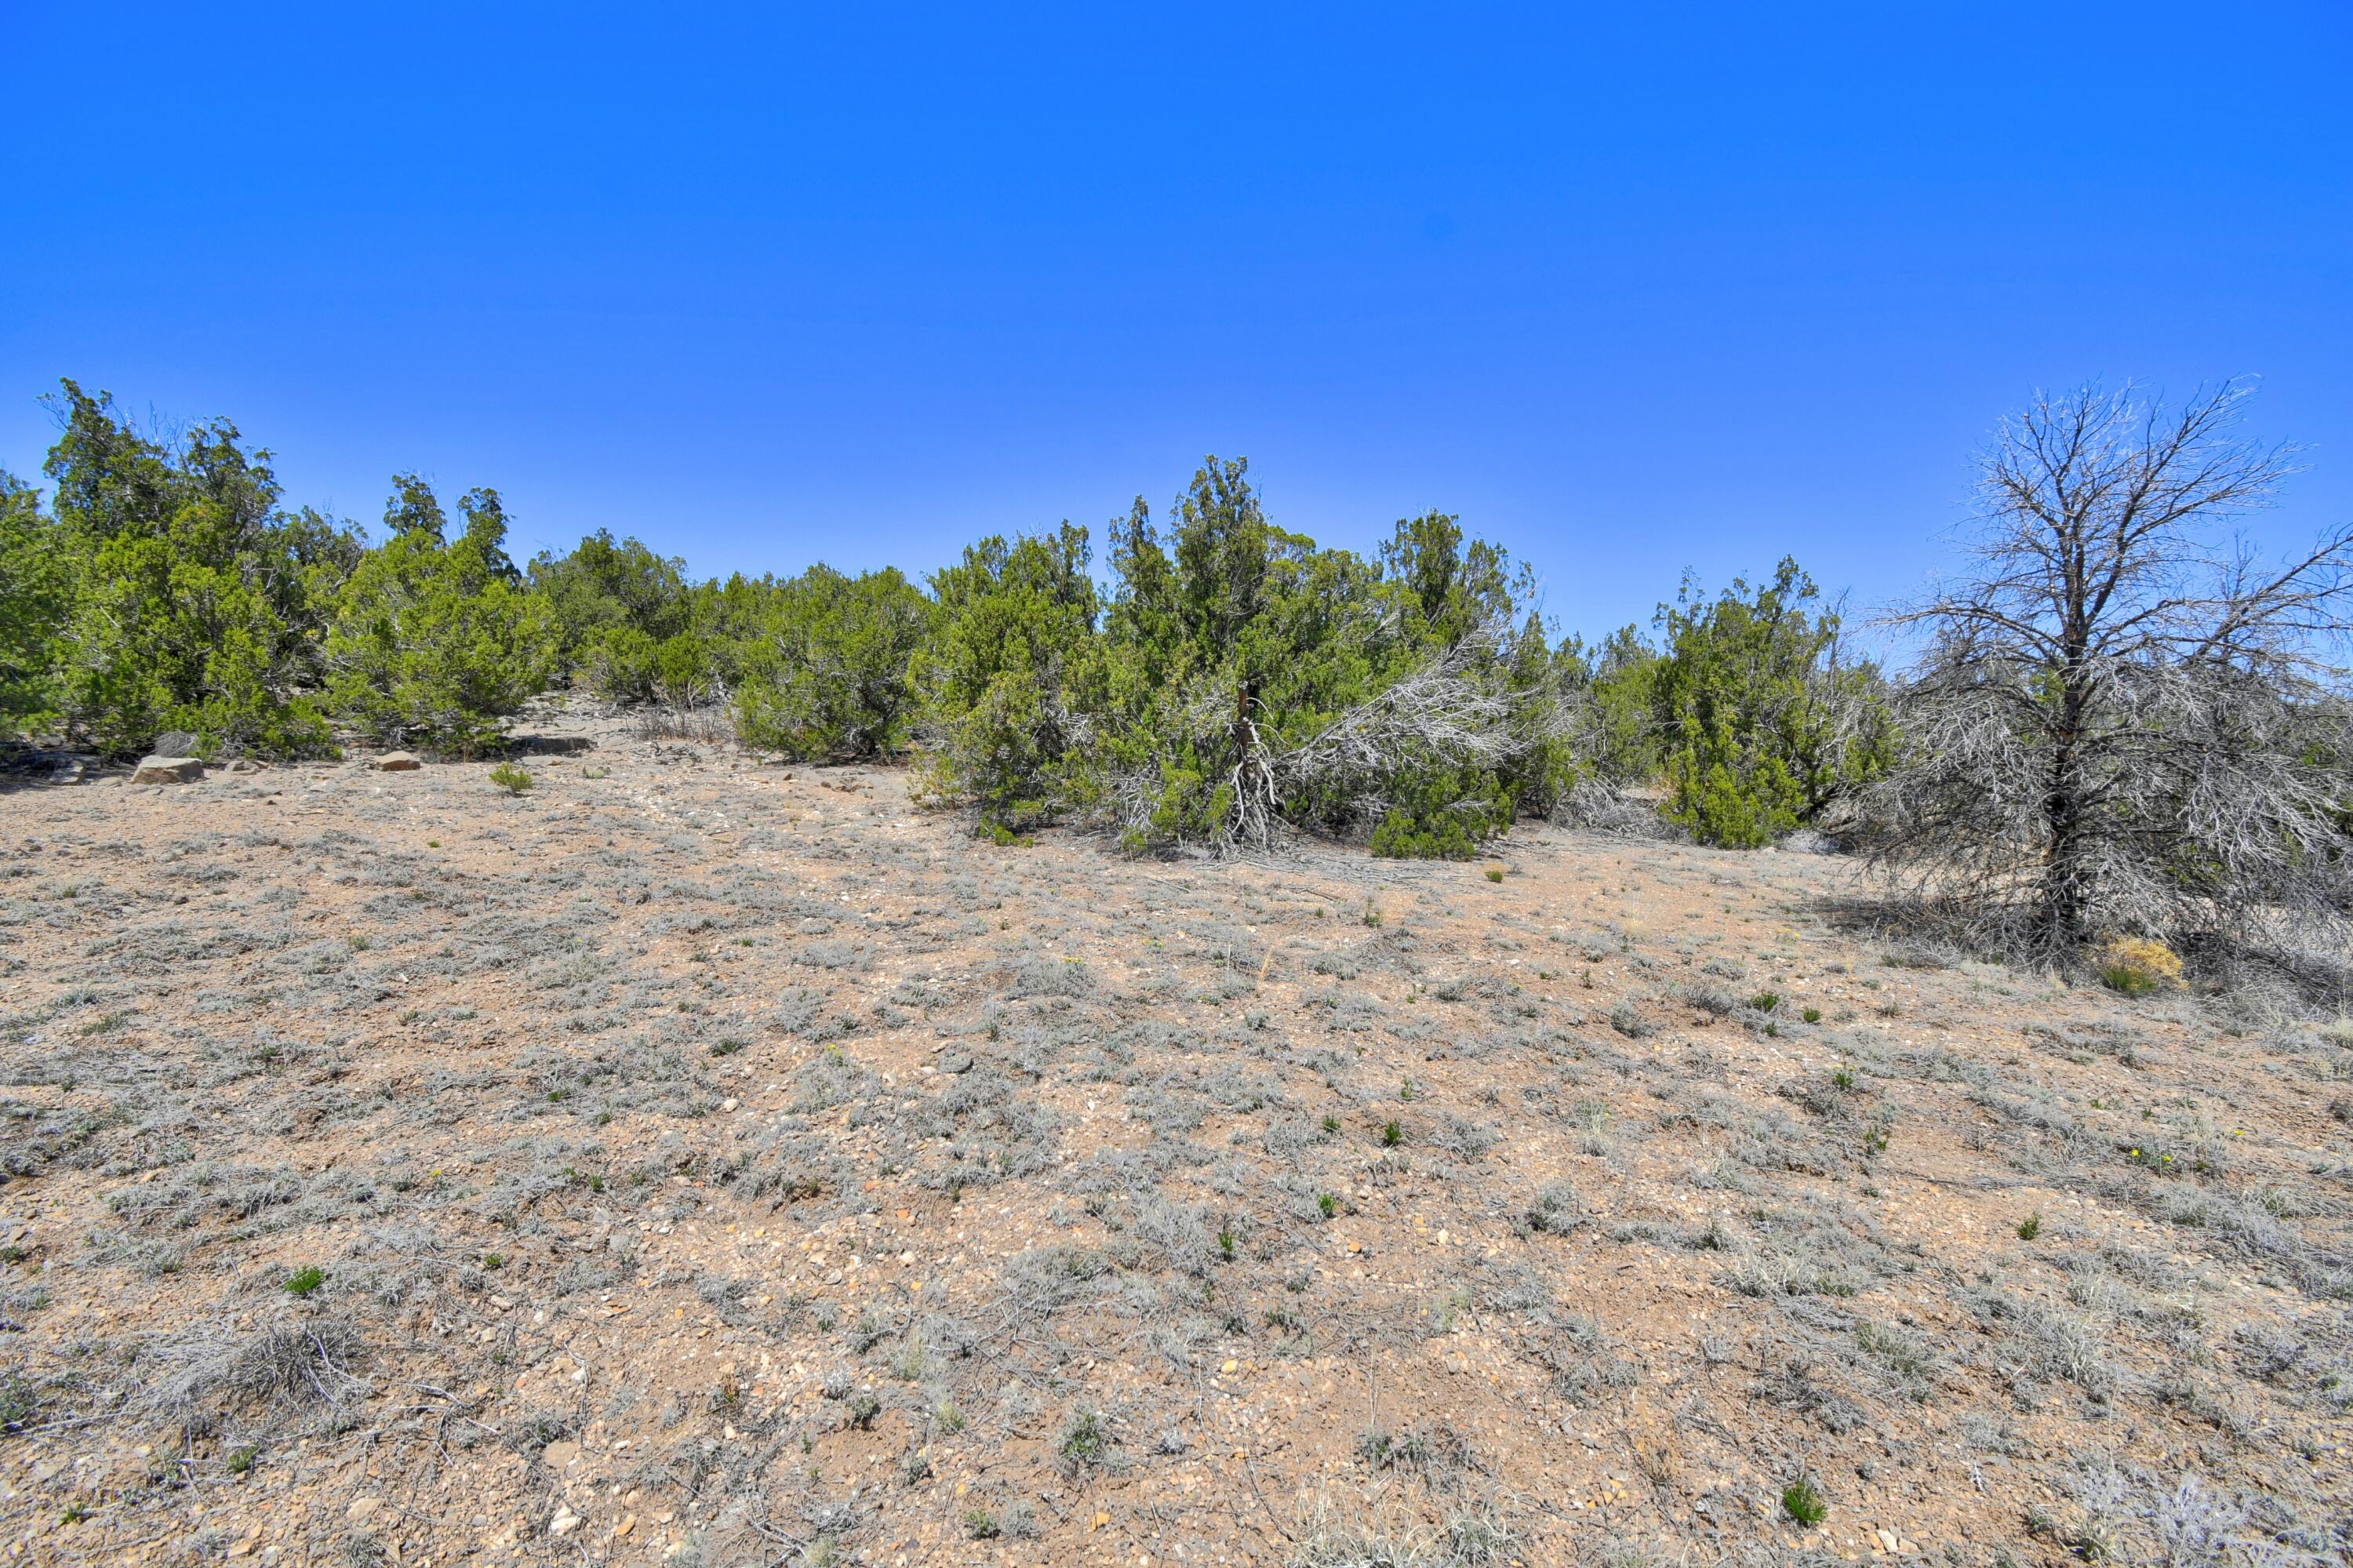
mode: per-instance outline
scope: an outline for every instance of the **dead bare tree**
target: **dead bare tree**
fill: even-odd
[[[2104,930],[2171,935],[2228,928],[2264,910],[2343,906],[2348,731],[2340,671],[2329,663],[2353,609],[2353,525],[2329,531],[2308,550],[2268,565],[2224,523],[2269,502],[2290,468],[2290,450],[2243,440],[2234,428],[2250,385],[2228,382],[2170,411],[2126,389],[2044,396],[2006,423],[1981,461],[1982,533],[1969,570],[1891,619],[1930,639],[1905,692],[1909,758],[1877,791],[1879,863],[1976,921],[2000,925],[2043,958],[2059,958]]]

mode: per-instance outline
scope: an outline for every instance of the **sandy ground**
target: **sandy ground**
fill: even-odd
[[[19,1563],[1437,1564],[1805,1561],[2295,1563],[2347,1561],[2353,1031],[2265,1022],[2223,998],[2120,996],[1877,940],[1850,918],[1848,863],[1523,828],[1479,864],[1399,864],[1324,845],[1247,863],[1133,860],[1077,834],[999,849],[910,800],[897,770],[787,768],[554,715],[536,728],[593,748],[525,758],[536,787],[509,797],[476,765],[284,767],[153,788],[111,777],[0,794],[0,1552]]]

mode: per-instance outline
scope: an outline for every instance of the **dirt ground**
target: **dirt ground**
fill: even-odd
[[[910,800],[898,770],[790,768],[554,714],[516,796],[475,764],[287,766],[151,788],[114,776],[0,791],[0,1551],[9,1563],[1273,1564],[1807,1562],[2301,1563],[2348,1561],[2353,1387],[2353,1025],[2283,1022],[2225,997],[2124,997],[1870,937],[1848,862],[1523,827],[1485,863],[1396,863],[1320,845],[1251,863],[1134,860],[1079,834],[1000,848]]]

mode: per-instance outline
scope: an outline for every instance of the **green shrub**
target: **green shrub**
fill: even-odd
[[[1883,774],[1894,758],[1893,726],[1876,668],[1841,662],[1839,615],[1806,609],[1820,592],[1793,560],[1782,560],[1771,583],[1754,589],[1740,579],[1710,602],[1688,578],[1676,603],[1659,612],[1669,646],[1656,669],[1651,695],[1670,792],[1666,813],[1706,842],[1736,849],[1758,847],[1811,820],[1832,801]]]
[[[961,562],[930,579],[938,608],[934,635],[912,660],[912,675],[934,747],[923,765],[922,783],[933,796],[972,803],[986,832],[1017,835],[1093,798],[1077,683],[1101,673],[1096,591],[1089,574],[1087,532],[1065,524],[1056,535],[985,539],[965,550]]]
[[[413,745],[461,755],[474,755],[496,744],[505,721],[547,684],[555,660],[556,630],[547,602],[525,590],[502,548],[508,523],[496,492],[475,489],[459,502],[466,525],[455,539],[446,537],[446,517],[430,487],[414,475],[397,476],[385,519],[392,535],[361,560],[343,588],[326,644],[335,709],[378,745]]]
[[[1399,858],[1468,860],[1476,857],[1484,840],[1510,826],[1514,808],[1509,794],[1493,773],[1432,766],[1398,779],[1397,793],[1405,798],[1390,807],[1371,835],[1370,849],[1375,855]]]
[[[320,694],[319,638],[332,599],[360,548],[354,533],[311,512],[286,513],[267,452],[248,450],[233,423],[214,419],[166,445],[114,418],[108,396],[90,397],[67,380],[58,407],[63,429],[44,467],[56,484],[50,524],[39,524],[21,487],[0,486],[0,697],[19,723],[53,716],[70,733],[107,756],[136,755],[165,728],[196,733],[206,754],[329,755],[332,751]],[[31,617],[49,617],[48,636],[28,647]]]
[[[316,1266],[305,1266],[287,1277],[283,1284],[285,1289],[298,1298],[308,1298],[322,1287],[326,1278],[324,1272]]]
[[[488,776],[491,782],[512,795],[519,795],[533,788],[535,781],[529,772],[511,763],[501,762],[491,769]]]
[[[608,530],[599,530],[562,556],[544,552],[531,562],[527,577],[532,590],[547,604],[553,621],[555,669],[565,680],[585,680],[602,695],[619,700],[651,700],[654,648],[689,627],[690,594],[681,560],[661,557],[633,537],[616,541]]]
[[[1827,1517],[1828,1505],[1810,1478],[1800,1477],[1785,1487],[1781,1495],[1782,1507],[1787,1516],[1801,1526],[1810,1528],[1819,1524]]]
[[[819,564],[789,582],[761,584],[756,631],[744,642],[735,703],[735,732],[745,746],[802,758],[885,757],[904,746],[917,709],[910,663],[925,643],[934,609],[896,567],[869,572],[853,578]]]
[[[67,606],[69,583],[61,534],[41,510],[38,493],[0,469],[0,726],[37,730],[55,721],[57,696],[53,677],[58,649],[56,630]]]

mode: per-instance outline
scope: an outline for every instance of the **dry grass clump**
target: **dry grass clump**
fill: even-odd
[[[2151,938],[2122,936],[2111,939],[2098,950],[2095,968],[2103,983],[2120,993],[2136,996],[2180,988],[2183,983],[2183,965],[2180,957],[2167,944]]]

